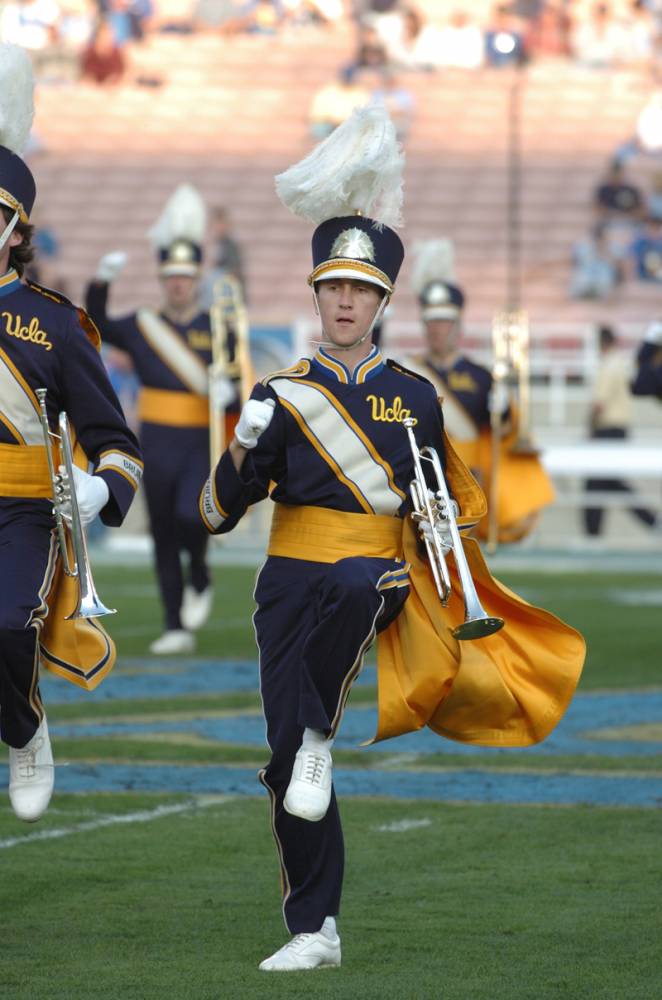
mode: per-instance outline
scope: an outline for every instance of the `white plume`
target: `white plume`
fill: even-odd
[[[380,224],[395,227],[402,225],[402,178],[404,156],[393,125],[384,106],[376,104],[357,109],[305,158],[276,177],[276,190],[281,200],[294,214],[307,219],[316,225],[328,219],[360,213],[373,219]]]
[[[0,144],[20,155],[26,147],[34,115],[33,93],[34,87],[31,61],[26,51],[18,46],[10,44],[0,44]]]
[[[449,283],[455,283],[454,256],[454,246],[451,240],[446,238],[440,238],[435,240],[419,241],[412,246],[413,260],[411,275],[411,287],[415,294],[419,295],[428,284],[434,281],[441,281]]]
[[[206,209],[204,200],[198,191],[191,184],[180,184],[167,201],[159,218],[147,233],[155,249],[168,247],[178,239],[184,239],[199,245],[203,243],[206,229]]]

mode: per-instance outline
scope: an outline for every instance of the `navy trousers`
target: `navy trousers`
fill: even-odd
[[[44,714],[38,687],[38,633],[47,610],[44,601],[54,573],[57,552],[53,532],[52,504],[48,501],[2,498],[0,502],[0,736],[2,741],[15,748],[22,748],[32,738]]]
[[[259,574],[255,596],[258,605],[254,621],[260,657],[261,692],[272,759],[259,776],[271,797],[272,825],[281,864],[285,923],[292,934],[318,931],[325,918],[339,913],[344,864],[343,838],[335,790],[326,816],[320,822],[309,822],[287,814],[282,804],[305,726],[335,735],[349,690],[362,665],[363,656],[375,636],[393,620],[402,607],[409,591],[401,562],[359,557],[343,559],[332,565],[270,556]]]
[[[190,561],[190,583],[199,593],[209,585],[209,574],[206,562],[206,553],[209,535],[201,520],[198,508],[199,493],[209,473],[209,444],[207,431],[194,428],[182,428],[145,424],[140,432],[145,465],[143,479],[155,554],[156,570],[165,616],[166,630],[181,629],[180,610],[183,596],[184,578],[180,553],[186,553]]]

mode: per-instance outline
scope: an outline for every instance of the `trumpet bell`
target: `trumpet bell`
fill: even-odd
[[[117,613],[116,609],[107,608],[101,601],[96,594],[87,596],[79,601],[78,605],[70,615],[65,616],[65,620],[94,618]]]
[[[493,634],[499,630],[505,625],[504,620],[498,617],[486,616],[485,617],[469,618],[452,630],[453,637],[459,640],[473,640],[483,638]]]

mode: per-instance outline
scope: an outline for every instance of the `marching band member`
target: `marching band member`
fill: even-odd
[[[272,758],[259,777],[271,796],[273,830],[281,865],[285,924],[294,938],[259,966],[264,971],[293,971],[341,964],[341,948],[336,926],[343,876],[343,838],[332,778],[331,750],[353,681],[361,668],[365,651],[378,634],[379,719],[377,740],[429,725],[453,739],[503,745],[523,745],[542,739],[561,716],[573,692],[583,660],[582,638],[550,615],[520,602],[490,579],[476,544],[472,558],[490,605],[510,615],[509,627],[536,662],[535,675],[507,638],[466,655],[451,634],[427,564],[420,557],[408,499],[415,460],[402,419],[414,419],[416,442],[436,447],[446,469],[462,523],[471,524],[484,512],[484,499],[475,481],[448,446],[436,392],[430,382],[383,358],[370,339],[392,293],[405,250],[394,227],[400,214],[402,157],[391,121],[382,107],[359,109],[302,162],[277,177],[278,194],[289,208],[317,225],[312,238],[313,268],[309,280],[322,329],[318,352],[256,385],[242,412],[232,441],[206,483],[200,497],[201,516],[210,533],[230,532],[251,504],[269,495],[275,504],[267,559],[257,579],[254,623],[259,651],[262,697]],[[448,520],[438,528],[422,520],[422,535],[438,532],[440,543],[448,552]]]
[[[423,242],[414,247],[415,259],[412,271],[412,284],[418,298],[428,348],[423,356],[408,360],[408,364],[431,381],[442,399],[447,433],[457,453],[469,467],[491,500],[491,480],[494,460],[493,443],[494,427],[499,435],[499,449],[496,506],[498,540],[505,542],[517,541],[530,533],[542,508],[553,500],[553,487],[536,454],[515,454],[512,447],[517,436],[517,408],[502,380],[495,381],[490,371],[467,356],[461,349],[463,315],[465,294],[455,281],[452,244],[446,238]],[[484,540],[488,535],[487,516],[477,526],[475,534]]]
[[[637,361],[638,369],[632,384],[632,391],[635,396],[655,396],[662,401],[662,321],[658,320],[650,324],[637,354]]]
[[[84,687],[92,688],[111,667],[115,653],[105,632],[93,620],[66,622],[55,606],[63,582],[53,519],[53,488],[36,390],[45,388],[49,427],[56,428],[58,412],[65,410],[92,469],[74,467],[75,488],[82,525],[90,522],[99,513],[105,525],[121,524],[141,478],[142,464],[136,440],[127,426],[99,355],[100,338],[88,316],[57,293],[21,278],[33,255],[30,215],[36,195],[35,179],[19,154],[27,139],[32,119],[32,76],[29,58],[21,48],[0,46],[0,736],[10,749],[10,801],[18,818],[37,821],[48,806],[54,785],[54,767],[46,717],[39,689],[39,662]],[[76,658],[79,651],[93,661],[86,664]]]
[[[159,311],[148,308],[117,318],[110,318],[106,309],[110,285],[126,264],[126,254],[118,250],[107,254],[99,262],[95,279],[87,288],[86,306],[106,341],[130,354],[142,387],[139,399],[140,438],[145,458],[144,485],[155,556],[156,569],[165,615],[165,632],[150,645],[150,651],[156,655],[187,653],[194,649],[194,631],[203,626],[211,611],[213,592],[206,557],[208,537],[196,515],[197,494],[209,471],[209,366],[212,360],[210,313],[201,307],[198,299],[206,212],[201,195],[190,185],[180,185],[171,197],[150,234],[156,253],[164,301]],[[228,429],[233,428],[239,406],[237,391],[230,380],[220,375],[210,389],[229,418]],[[188,556],[190,579],[185,587],[181,555]]]

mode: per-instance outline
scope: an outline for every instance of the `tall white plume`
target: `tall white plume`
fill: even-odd
[[[305,158],[275,177],[278,196],[288,209],[316,225],[331,218],[346,216],[359,212],[381,224],[394,228],[402,225],[401,215],[404,156],[393,125],[383,105],[371,105],[357,109]]]
[[[0,44],[0,144],[20,155],[26,147],[34,115],[33,91],[34,87],[31,61],[26,51],[18,46],[10,44]]]
[[[434,281],[441,281],[454,284],[456,280],[454,267],[455,259],[453,242],[447,238],[415,242],[412,248],[413,260],[411,275],[411,289],[418,296],[428,284]]]
[[[196,188],[189,184],[180,184],[166,203],[161,214],[156,222],[148,231],[148,235],[155,249],[169,247],[176,239],[185,239],[197,244],[203,244],[206,227],[206,208],[204,200]]]

